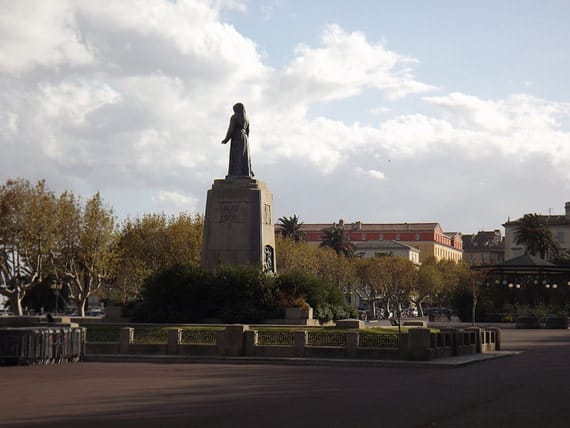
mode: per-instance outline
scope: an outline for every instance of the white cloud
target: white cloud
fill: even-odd
[[[73,1],[60,0],[56,2],[48,2],[41,0],[13,1],[9,0],[1,0],[0,5],[0,67],[0,72],[25,72],[39,66],[46,67],[56,67],[62,65],[80,66],[94,63],[94,57],[91,49],[82,38],[76,27]]]
[[[459,93],[453,93],[442,97],[424,97],[426,101],[439,107],[445,110],[451,114],[450,120],[458,120],[461,126],[468,128],[472,127],[497,133],[501,133],[508,130],[510,121],[508,114],[508,107],[504,102],[490,101],[482,100],[474,96],[466,95]]]
[[[315,48],[300,44],[296,49],[296,59],[285,69],[285,77],[288,83],[298,84],[304,98],[308,96],[311,101],[327,101],[345,98],[358,94],[364,89],[372,88],[379,90],[389,98],[401,98],[407,95],[431,91],[433,87],[415,80],[410,66],[415,60],[386,49],[382,44],[370,44],[362,32],[347,33],[336,25],[328,25],[324,30],[321,40],[321,47]]]
[[[444,109],[452,114],[447,119],[448,124],[447,135],[452,136],[458,145],[476,155],[478,151],[493,151],[504,155],[522,159],[538,154],[549,156],[554,166],[559,165],[560,161],[570,162],[570,132],[562,130],[561,121],[567,121],[570,116],[570,103],[563,103],[545,100],[523,94],[512,95],[505,99],[492,101],[488,100],[484,101],[476,97],[454,93],[444,97],[426,97],[426,101]]]
[[[77,125],[85,124],[86,118],[89,114],[109,104],[114,104],[120,100],[120,95],[106,84],[95,81],[90,81],[86,82],[63,82],[57,85],[39,83],[39,90],[44,112],[50,121],[65,121],[68,125],[72,124]]]
[[[358,176],[363,176],[379,180],[383,180],[385,179],[385,175],[384,173],[380,171],[375,169],[371,169],[365,170],[359,167],[355,167],[355,174]]]
[[[315,195],[327,193],[331,183],[355,197],[354,207],[367,197],[366,192],[384,192],[395,182],[409,190],[411,200],[422,200],[428,192],[440,203],[447,189],[438,197],[437,185],[458,192],[470,187],[479,175],[467,173],[491,163],[499,171],[518,168],[549,167],[548,176],[569,183],[568,165],[570,161],[570,105],[518,94],[501,99],[486,99],[457,92],[419,98],[434,88],[415,77],[413,68],[418,60],[387,49],[383,43],[369,41],[362,32],[348,32],[336,25],[325,26],[318,46],[298,45],[292,61],[280,70],[266,65],[254,42],[220,19],[220,7],[244,9],[244,2],[158,1],[140,3],[125,1],[88,2],[64,1],[33,3],[42,16],[27,13],[21,2],[2,2],[0,23],[0,177],[44,178],[63,187],[84,186],[78,193],[111,190],[124,195],[144,188],[148,205],[159,210],[200,210],[211,181],[226,174],[228,147],[221,144],[234,101],[243,101],[251,115],[251,147],[254,170],[267,172],[260,179],[313,190],[307,204],[323,210]],[[366,126],[324,116],[312,118],[308,113],[315,104],[343,100],[366,91],[384,96],[369,113],[378,115],[378,126]],[[402,106],[389,100],[410,96],[412,110],[401,114]],[[131,200],[120,212],[138,212]],[[400,190],[390,195],[394,206],[404,192]],[[376,185],[361,190],[363,176]],[[386,194],[380,194],[370,200],[391,200]],[[127,204],[119,196],[112,204]],[[492,183],[496,175],[479,181]],[[449,181],[449,170],[458,176]]]
[[[158,210],[162,212],[176,214],[182,212],[187,212],[191,213],[197,210],[198,199],[178,192],[170,191],[160,191],[157,195],[152,197],[153,203]]]

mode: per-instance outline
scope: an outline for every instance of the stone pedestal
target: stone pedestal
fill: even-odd
[[[213,270],[221,264],[240,265],[252,265],[262,268],[266,271],[275,272],[275,243],[273,213],[273,197],[264,182],[246,177],[228,177],[222,180],[215,180],[212,188],[208,191],[204,224],[204,232],[201,263],[202,267]]]

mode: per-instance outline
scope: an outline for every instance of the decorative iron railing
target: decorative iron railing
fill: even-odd
[[[294,345],[294,332],[290,331],[258,331],[258,345],[288,346]]]
[[[183,329],[181,336],[181,344],[215,344],[216,340],[217,330],[199,329]]]
[[[97,326],[97,328],[92,328],[88,326],[86,329],[86,342],[93,343],[118,343],[120,339],[120,328],[115,326],[103,327]]]
[[[139,327],[134,329],[134,344],[166,344],[168,340],[168,330],[164,328],[143,327]]]
[[[359,347],[366,348],[399,348],[399,335],[395,334],[373,334],[359,333]]]
[[[308,345],[313,346],[336,347],[344,347],[346,343],[345,333],[334,333],[308,332]]]

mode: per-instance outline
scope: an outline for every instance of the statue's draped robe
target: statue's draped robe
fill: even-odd
[[[249,123],[245,116],[239,114],[235,114],[231,117],[227,135],[231,141],[229,165],[228,172],[228,176],[232,176],[253,177],[253,172],[251,168],[251,164],[248,141],[249,131]]]

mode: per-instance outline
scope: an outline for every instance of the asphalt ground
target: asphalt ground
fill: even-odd
[[[503,350],[525,352],[505,358],[492,359],[465,366],[448,367],[368,367],[271,364],[206,364],[99,362],[29,367],[0,367],[0,426],[37,428],[178,427],[390,427],[570,427],[570,330],[523,330],[503,329]]]

